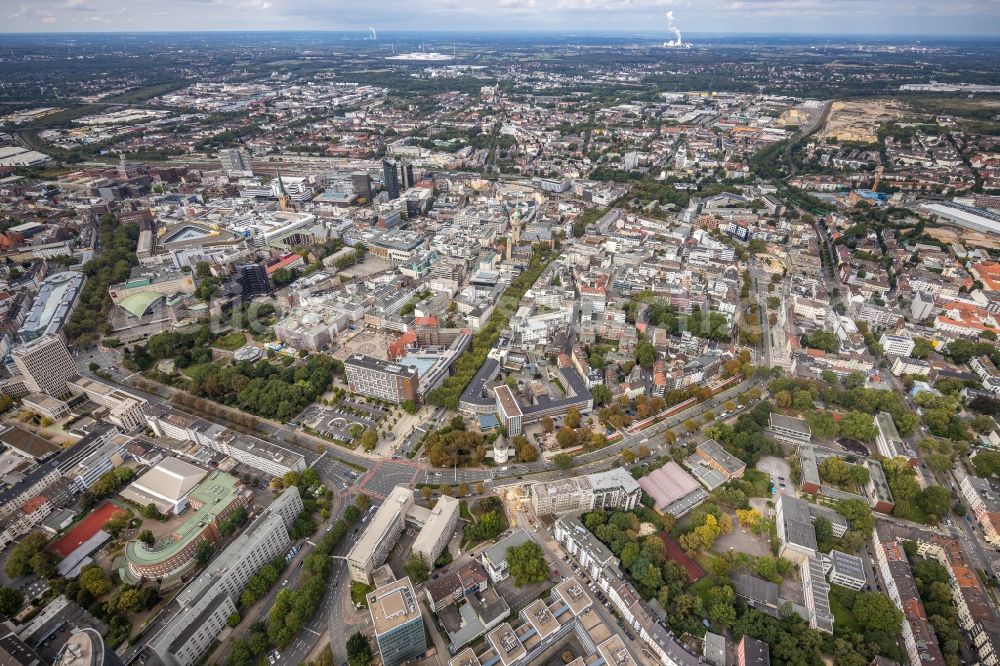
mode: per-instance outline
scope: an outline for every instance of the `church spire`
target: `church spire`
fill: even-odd
[[[279,207],[280,210],[288,210],[290,206],[290,198],[283,184],[280,173],[277,167],[275,169],[277,184],[277,195]]]

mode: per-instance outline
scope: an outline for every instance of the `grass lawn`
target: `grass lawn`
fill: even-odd
[[[199,364],[191,365],[185,368],[176,368],[175,371],[186,378],[189,378],[195,369],[214,365],[221,368],[221,364],[217,363],[207,363],[205,364]]]
[[[466,500],[460,500],[460,517],[465,520],[471,523],[475,521],[473,516],[469,509]]]
[[[759,470],[750,468],[745,470],[743,477],[744,481],[748,482],[753,486],[754,496],[761,497],[770,497],[769,489],[771,485],[769,476]]]
[[[231,351],[235,351],[246,344],[246,337],[244,333],[237,331],[221,336],[214,341],[211,345],[214,347]]]
[[[351,582],[351,598],[354,603],[367,608],[367,602],[366,595],[372,591],[372,587],[359,582]]]
[[[714,554],[706,551],[699,551],[691,558],[701,567],[703,571],[709,571],[709,567]]]
[[[707,606],[708,599],[707,595],[709,590],[715,586],[715,584],[711,576],[705,576],[689,586],[688,591],[689,594],[700,597],[705,605]]]
[[[641,508],[637,507],[636,512],[642,522],[648,522],[654,525],[658,531],[662,531],[664,526],[662,517],[652,509],[642,506]]]

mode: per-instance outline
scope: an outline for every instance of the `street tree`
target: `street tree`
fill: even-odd
[[[361,632],[355,632],[348,640],[346,646],[349,666],[367,666],[373,661],[373,653],[368,639]]]

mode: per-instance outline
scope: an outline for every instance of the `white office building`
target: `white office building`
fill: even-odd
[[[459,500],[449,497],[441,497],[433,510],[415,504],[412,490],[407,486],[396,486],[372,517],[366,528],[346,557],[352,581],[371,584],[373,571],[384,563],[396,545],[403,531],[408,528],[418,532],[410,552],[421,555],[427,565],[432,565],[446,548],[459,519],[460,505]]]
[[[421,529],[413,543],[412,552],[421,556],[428,566],[432,566],[447,546],[455,531],[460,515],[460,500],[449,496],[442,496],[438,500],[433,509],[430,509]]]
[[[615,468],[607,471],[549,482],[541,482],[533,484],[530,489],[531,504],[537,516],[556,515],[579,511],[587,511],[599,508],[603,509],[627,511],[634,509],[640,503],[642,491],[639,484],[628,471],[622,468]]]
[[[859,592],[867,583],[861,558],[855,555],[851,555],[837,550],[831,550],[825,561],[827,568],[830,582]]]
[[[107,409],[106,419],[119,427],[125,432],[131,432],[147,425],[146,416],[149,404],[145,399],[105,383],[86,377],[75,377],[67,382],[68,390],[75,395],[84,395],[93,402]]]
[[[189,441],[208,448],[275,477],[279,477],[290,471],[303,471],[307,467],[304,455],[266,440],[237,432],[223,426],[177,412],[151,409],[146,415],[147,423],[156,435],[182,441]]]
[[[912,352],[915,346],[915,342],[910,336],[894,334],[883,333],[879,340],[879,343],[887,354],[899,356],[909,356]]]
[[[11,353],[11,357],[22,379],[27,393],[42,393],[55,397],[61,397],[67,393],[67,380],[77,374],[77,369],[62,339],[53,335],[46,335],[14,348]]]
[[[384,501],[371,519],[369,524],[346,556],[351,580],[370,585],[372,571],[384,563],[396,544],[405,527],[406,514],[413,505],[413,493],[407,486],[397,486]]]
[[[875,424],[877,429],[876,444],[878,451],[884,458],[903,457],[914,465],[916,461],[915,452],[899,434],[891,414],[881,411],[875,418]]]
[[[497,583],[509,577],[509,566],[506,558],[508,548],[519,546],[531,540],[530,535],[523,529],[519,529],[482,552],[481,561],[493,583]]]
[[[291,544],[288,531],[303,508],[297,488],[291,487],[275,500],[254,523],[215,559],[205,571],[177,596],[172,617],[162,629],[149,641],[149,648],[168,666],[189,666],[197,662],[225,628],[230,615],[237,612],[237,601],[247,581],[271,559],[286,552]]]

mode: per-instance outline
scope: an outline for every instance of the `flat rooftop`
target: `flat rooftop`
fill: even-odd
[[[249,435],[206,421],[200,421],[205,424],[204,434],[218,443],[254,456],[267,459],[290,468],[296,468],[304,458],[301,454],[262,438]]]
[[[517,661],[526,655],[526,649],[522,644],[517,634],[509,623],[505,622],[487,634],[487,640],[501,661],[505,666]]]
[[[726,476],[708,464],[701,456],[695,454],[686,458],[684,462],[691,474],[709,491],[711,491],[727,482]]]
[[[491,562],[495,563],[506,561],[507,548],[519,546],[531,540],[530,536],[523,528],[518,530],[504,538],[483,552],[483,555],[489,558]]]
[[[868,460],[866,466],[869,472],[870,481],[869,487],[873,492],[875,501],[893,502],[893,498],[881,464],[877,461],[873,460]]]
[[[412,492],[407,486],[396,486],[375,513],[370,523],[358,539],[347,555],[348,559],[359,562],[367,560],[375,550],[376,545],[380,542],[393,524],[402,519],[401,514],[405,512],[412,499]]]
[[[546,602],[541,599],[537,599],[528,606],[522,610],[522,615],[535,630],[539,637],[543,639],[555,632],[560,628],[561,624],[553,615]]]
[[[643,490],[653,498],[657,510],[675,515],[682,515],[702,501],[707,498],[707,494],[696,479],[671,460],[660,468],[640,478],[639,484]]]
[[[784,526],[785,542],[814,550],[818,549],[815,534],[815,529],[812,523],[808,502],[786,495],[780,495],[779,500],[779,505]]]
[[[84,283],[85,277],[83,273],[66,271],[48,277],[43,281],[33,304],[19,333],[35,334],[45,331],[51,333],[57,333],[63,322],[68,316]]]
[[[0,430],[0,442],[7,445],[16,452],[35,459],[44,459],[60,451],[61,447],[50,441],[34,434],[15,425],[9,425]]]
[[[555,591],[558,595],[571,610],[575,615],[579,615],[588,607],[593,603],[583,586],[576,578],[571,576],[555,587]]]
[[[207,476],[207,471],[173,456],[168,456],[155,466],[130,484],[129,489],[133,486],[142,490],[147,490],[159,496],[177,502],[182,498]]]
[[[421,611],[413,588],[410,579],[406,577],[379,588],[368,594],[367,599],[369,609],[377,635],[382,635],[402,625],[421,617]]]
[[[865,579],[866,577],[863,567],[861,558],[855,555],[848,554],[837,550],[831,550],[829,555],[835,569],[838,573],[860,579]]]
[[[417,369],[394,362],[367,356],[363,354],[353,354],[343,361],[348,368],[354,367],[396,375],[417,376]]]
[[[443,530],[447,528],[450,521],[460,510],[460,500],[443,494],[438,500],[426,519],[423,527],[414,541],[412,549],[416,551],[426,552],[431,550],[438,539]]]
[[[884,412],[879,412],[875,419],[884,437],[889,440],[896,441],[901,439],[891,414]]]
[[[786,416],[772,411],[769,415],[769,423],[771,428],[778,428],[784,430],[791,431],[803,436],[811,436],[811,430],[808,424],[805,420],[793,417]]]
[[[612,489],[621,488],[628,492],[632,492],[640,490],[640,486],[628,471],[621,467],[617,467],[612,469],[587,475],[590,486],[596,491],[607,489]]]
[[[522,412],[521,408],[512,390],[506,384],[495,387],[494,391],[498,401],[504,413],[509,416],[521,416]]]
[[[540,497],[549,497],[574,493],[590,489],[588,477],[582,476],[535,483],[531,487],[531,492]]]

